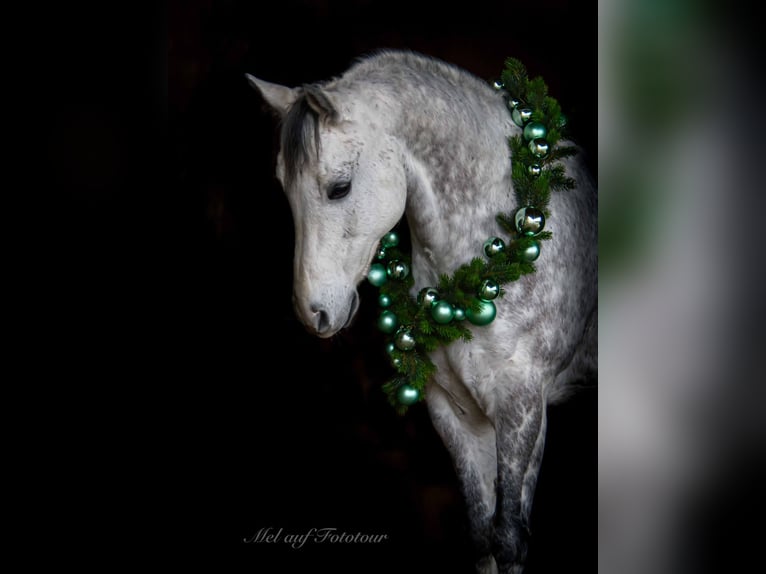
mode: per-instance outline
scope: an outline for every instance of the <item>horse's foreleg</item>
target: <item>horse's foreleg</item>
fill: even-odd
[[[496,415],[498,474],[493,551],[500,574],[518,574],[522,573],[526,556],[529,533],[529,521],[536,483],[544,449],[546,422],[546,407],[541,393],[531,392],[527,394],[516,395],[502,404],[508,405]]]
[[[492,554],[492,521],[495,509],[495,483],[497,476],[496,446],[494,428],[468,395],[461,394],[457,379],[451,377],[446,367],[440,367],[439,383],[428,388],[427,403],[434,426],[452,457],[467,507],[470,531],[477,558],[477,573],[482,574],[497,574],[497,569]]]

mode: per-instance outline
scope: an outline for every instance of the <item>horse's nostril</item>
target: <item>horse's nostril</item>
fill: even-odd
[[[318,334],[321,334],[330,329],[330,322],[328,313],[322,309],[320,305],[316,303],[310,303],[309,307],[310,311],[314,314],[313,318],[314,326]]]
[[[321,334],[325,332],[329,329],[330,325],[329,317],[327,313],[323,310],[319,310],[317,314],[317,332]]]

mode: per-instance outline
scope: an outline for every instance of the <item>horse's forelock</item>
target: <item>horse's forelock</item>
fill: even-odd
[[[318,153],[319,143],[318,116],[309,103],[305,94],[302,94],[292,105],[283,120],[281,131],[281,142],[284,166],[285,188],[290,185],[298,173],[307,163],[312,153]]]

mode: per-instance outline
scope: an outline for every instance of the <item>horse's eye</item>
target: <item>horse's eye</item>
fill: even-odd
[[[346,196],[350,192],[351,186],[351,182],[336,182],[329,187],[328,192],[328,197],[330,200],[334,200],[342,198]]]

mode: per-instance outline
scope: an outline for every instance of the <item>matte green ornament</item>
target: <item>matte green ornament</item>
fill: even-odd
[[[386,310],[380,314],[378,321],[378,327],[382,332],[390,334],[394,332],[398,324],[398,319],[394,313],[390,311]]]
[[[435,321],[440,324],[447,324],[455,317],[455,311],[453,307],[449,302],[442,300],[436,302],[431,308],[431,313],[434,320]]]
[[[521,235],[528,236],[532,236],[537,234],[543,230],[545,223],[545,218],[544,214],[539,208],[528,206],[518,210],[515,215],[515,225],[517,230]]]
[[[431,306],[439,300],[439,293],[435,288],[431,287],[427,287],[420,290],[417,297],[417,301],[420,306],[427,309],[432,307]]]
[[[418,390],[407,384],[403,384],[399,389],[397,393],[397,398],[401,404],[409,406],[417,402],[420,398],[420,394]]]
[[[409,272],[409,266],[405,262],[398,260],[390,261],[387,267],[387,275],[393,279],[400,280],[404,279],[408,276]]]
[[[394,343],[397,348],[403,351],[408,351],[414,348],[416,344],[415,339],[410,329],[405,328],[401,328],[396,332]]]
[[[533,113],[531,109],[527,108],[519,108],[517,107],[512,110],[512,118],[514,122],[520,127],[524,127],[526,123],[530,121]]]
[[[473,324],[477,326],[484,326],[492,322],[496,316],[496,308],[494,302],[481,299],[478,299],[479,303],[479,311],[473,311],[470,307],[466,311],[466,318]]]
[[[378,303],[380,307],[386,308],[390,306],[393,302],[391,296],[387,294],[381,294],[378,299]]]
[[[539,138],[545,138],[547,135],[547,129],[542,123],[538,122],[528,122],[524,128],[523,136],[527,140],[531,140]]]
[[[376,259],[381,260],[385,258],[386,256],[386,249],[382,245],[378,247],[378,248],[375,255]]]
[[[386,234],[381,240],[383,247],[396,247],[399,243],[399,237],[397,233],[391,231]]]
[[[501,253],[505,250],[505,243],[501,238],[497,237],[489,237],[485,242],[483,246],[486,257],[493,257]]]
[[[540,253],[540,245],[537,241],[533,241],[522,251],[521,255],[524,260],[528,262],[533,262],[539,257]]]
[[[529,141],[529,148],[531,152],[535,157],[539,158],[543,158],[547,156],[549,152],[550,147],[548,143],[545,139],[541,138],[537,138]]]
[[[527,167],[528,174],[532,176],[533,177],[538,177],[541,175],[542,169],[540,165],[535,163],[536,164],[532,164]]]
[[[500,292],[500,287],[498,283],[491,279],[486,279],[480,287],[478,294],[479,298],[486,300],[491,300],[496,299]]]
[[[454,319],[458,321],[463,321],[466,317],[465,310],[459,307],[455,307],[454,310]]]
[[[379,287],[383,285],[387,280],[387,273],[386,269],[382,264],[378,263],[373,263],[370,267],[367,277],[368,281],[374,286]]]

